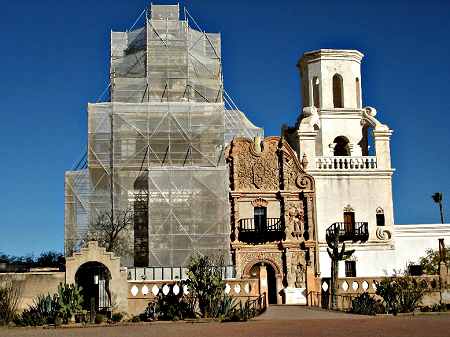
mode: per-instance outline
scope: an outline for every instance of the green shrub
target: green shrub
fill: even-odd
[[[376,294],[383,298],[386,311],[395,315],[399,313],[413,312],[417,307],[423,297],[428,291],[426,283],[418,282],[413,278],[409,276],[396,276],[392,277],[384,278],[377,286]]]
[[[35,307],[31,306],[23,311],[19,317],[17,317],[16,322],[15,320],[16,325],[25,326],[41,326],[47,324],[47,321],[45,317],[43,317],[41,313],[37,311]]]
[[[55,319],[54,324],[57,326],[59,326],[63,324],[63,321],[61,317],[57,316]]]
[[[17,310],[19,302],[22,292],[22,287],[14,280],[9,276],[3,276],[0,280],[0,325],[6,325],[15,320]]]
[[[58,315],[60,308],[57,294],[52,295],[48,294],[46,295],[39,295],[34,301],[34,307],[38,313],[42,316],[46,324],[54,324],[55,320]]]
[[[222,320],[226,322],[229,321],[237,322],[240,321],[246,321],[256,316],[258,312],[253,304],[254,304],[254,300],[247,299],[243,304],[240,300],[237,304],[234,304],[224,317]]]
[[[135,316],[134,315],[131,319],[131,322],[136,322],[134,323],[139,322],[141,321],[141,320],[139,315]]]
[[[223,297],[225,283],[222,278],[222,271],[223,263],[220,258],[213,258],[206,256],[193,256],[187,266],[188,270],[186,283],[193,300],[194,307],[198,307],[201,317],[214,317],[215,308],[219,302]]]
[[[227,320],[233,313],[237,306],[237,302],[236,299],[224,294],[222,299],[221,299],[213,312],[214,317],[218,318],[221,320]]]
[[[151,303],[150,302],[143,315],[141,315],[141,320],[146,321],[152,320],[156,318],[160,320],[181,320],[187,318],[191,318],[195,317],[195,311],[191,301],[192,297],[184,296],[182,292],[176,295],[173,293],[172,286],[168,294],[164,295],[162,292],[158,293],[156,301],[154,304]],[[183,283],[182,281],[180,288],[183,289]]]
[[[17,325],[28,326],[39,326],[47,324],[55,324],[55,320],[57,319],[59,311],[59,305],[58,298],[56,294],[52,295],[48,294],[46,295],[39,295],[33,300],[33,304],[26,309],[16,318],[15,322]]]
[[[117,312],[112,314],[111,319],[114,322],[120,322],[123,318],[124,317],[123,313],[119,312]]]
[[[381,301],[376,300],[366,292],[364,292],[352,300],[351,312],[356,314],[367,315],[374,315],[384,313],[384,307]]]
[[[447,310],[447,305],[443,303],[438,303],[434,304],[431,308],[431,311],[434,312],[446,312]]]
[[[105,322],[106,320],[106,316],[102,314],[96,314],[95,319],[95,324],[101,324]]]

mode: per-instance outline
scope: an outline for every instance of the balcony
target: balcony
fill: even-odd
[[[326,231],[326,241],[330,242],[334,240],[335,235],[337,235],[339,242],[349,241],[356,242],[363,242],[367,241],[369,237],[368,224],[367,222],[356,222],[352,223],[336,222],[331,225]]]
[[[268,218],[264,221],[260,222],[261,221],[255,222],[255,218],[245,218],[239,220],[239,240],[245,242],[263,242],[280,240],[282,239],[283,231],[281,220],[280,218]]]
[[[376,156],[363,156],[359,157],[347,156],[333,156],[325,157],[316,157],[315,164],[315,169],[320,170],[348,171],[356,171],[373,170],[377,169],[377,160]]]

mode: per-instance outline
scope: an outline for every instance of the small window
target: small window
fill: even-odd
[[[356,261],[345,261],[345,276],[348,277],[356,277]]]
[[[377,226],[385,226],[385,219],[384,212],[382,208],[378,207],[376,211],[376,220]]]
[[[359,78],[356,78],[355,82],[356,100],[356,106],[357,108],[361,108],[361,93],[360,82]]]
[[[267,208],[265,207],[255,207],[254,210],[254,220],[255,230],[258,231],[264,231],[266,227],[267,213]]]
[[[313,86],[312,84],[313,90],[313,99],[314,107],[319,108],[320,108],[320,104],[319,87],[319,81],[318,77],[314,77],[313,80]]]
[[[333,100],[334,108],[342,108],[344,107],[343,100],[343,81],[342,77],[338,74],[335,74],[332,79],[333,85]]]
[[[423,270],[421,265],[414,264],[410,264],[408,267],[408,272],[410,276],[421,276],[423,274]]]

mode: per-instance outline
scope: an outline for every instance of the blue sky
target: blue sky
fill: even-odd
[[[216,1],[181,1],[206,31],[222,33],[222,48],[225,87],[239,106],[254,123],[265,128],[266,135],[278,135],[281,124],[295,122],[301,107],[299,77],[295,64],[303,52],[323,48],[339,48],[358,49],[365,54],[362,70],[363,104],[375,107],[378,111],[377,117],[395,130],[391,144],[393,165],[396,169],[393,186],[396,223],[434,223],[439,221],[438,209],[429,196],[437,191],[442,191],[446,199],[450,198],[450,137],[448,129],[450,124],[450,1],[424,1]],[[0,17],[2,36],[0,63],[1,69],[0,175],[2,190],[0,194],[0,251],[10,254],[38,253],[50,249],[62,251],[64,222],[64,171],[70,169],[85,149],[87,134],[86,103],[95,101],[108,83],[109,30],[127,30],[149,2],[141,0],[114,1],[18,0],[3,2]],[[444,211],[450,206],[445,200]],[[175,2],[153,1],[160,4]]]

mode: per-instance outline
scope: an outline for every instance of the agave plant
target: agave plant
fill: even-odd
[[[46,323],[50,324],[54,323],[60,309],[59,302],[57,294],[52,295],[49,294],[45,295],[40,295],[34,299],[34,304],[33,306],[36,312],[41,316]]]

